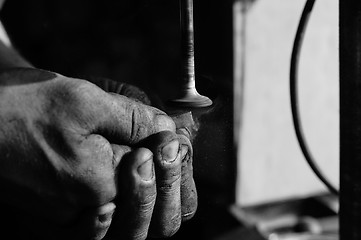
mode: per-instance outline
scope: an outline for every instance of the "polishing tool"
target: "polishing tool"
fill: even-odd
[[[182,70],[182,75],[183,85],[177,98],[170,101],[170,104],[177,107],[195,108],[202,107],[207,107],[213,104],[209,98],[198,93],[196,89],[195,78],[194,50],[194,38],[193,15],[193,0],[180,0],[181,30],[181,38]]]

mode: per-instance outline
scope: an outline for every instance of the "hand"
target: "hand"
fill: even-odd
[[[197,196],[192,173],[192,147],[188,138],[181,134],[177,134],[175,124],[164,112],[121,95],[108,93],[85,80],[73,79],[57,74],[35,69],[15,69],[1,73],[0,78],[0,186],[3,197],[2,201],[24,211],[18,220],[25,226],[48,239],[101,239],[107,234],[106,239],[145,239],[148,233],[154,236],[169,236],[175,233],[181,225],[181,221],[189,219],[194,215],[197,205]]]

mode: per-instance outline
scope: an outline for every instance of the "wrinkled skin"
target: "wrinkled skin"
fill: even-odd
[[[149,103],[143,93],[132,87],[125,91],[121,90],[124,86],[109,80],[97,81],[96,85],[84,80],[69,78],[58,74],[31,68],[14,68],[0,72],[0,186],[2,202],[20,210],[22,214],[17,220],[20,225],[45,239],[144,239],[148,236],[165,237],[173,235],[179,228],[182,221],[190,219],[195,213],[197,206],[197,195],[192,173],[192,147],[188,138],[181,134],[182,130],[177,131],[175,124],[165,113],[142,102]],[[97,86],[107,86],[107,92]]]

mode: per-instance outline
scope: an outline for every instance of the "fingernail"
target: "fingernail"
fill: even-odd
[[[138,173],[143,180],[148,181],[152,179],[153,177],[153,162],[151,157],[150,159],[145,162],[138,167]]]
[[[104,215],[99,215],[99,217],[98,217],[100,222],[102,222],[102,223],[110,221],[112,218],[112,216],[114,212],[109,212],[111,213],[102,214]]]
[[[181,146],[181,152],[180,150],[181,155],[181,159],[183,159],[186,155],[188,151],[188,147],[184,145]]]
[[[101,223],[104,223],[112,220],[112,217],[116,207],[115,206],[113,203],[109,203],[105,205],[100,207],[98,210],[99,212],[98,218]]]
[[[166,145],[162,150],[162,156],[163,160],[168,161],[166,162],[171,162],[175,160],[178,154],[179,148],[179,142],[176,140],[174,140]]]

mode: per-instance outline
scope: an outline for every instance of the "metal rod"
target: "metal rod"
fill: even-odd
[[[180,0],[180,13],[181,41],[181,46],[183,78],[184,82],[184,86],[188,88],[195,88],[195,74],[194,51],[194,27],[193,18],[194,20],[193,13],[193,0]]]
[[[340,64],[340,240],[357,240],[361,239],[361,230],[360,226],[361,220],[361,2],[356,0],[339,0],[339,29],[340,37],[339,42]]]
[[[193,0],[180,0],[180,18],[181,38],[181,42],[182,80],[182,88],[178,98],[171,101],[172,104],[177,106],[184,107],[204,107],[212,105],[212,101],[207,97],[199,94],[196,89],[195,75],[194,42],[193,4]]]

